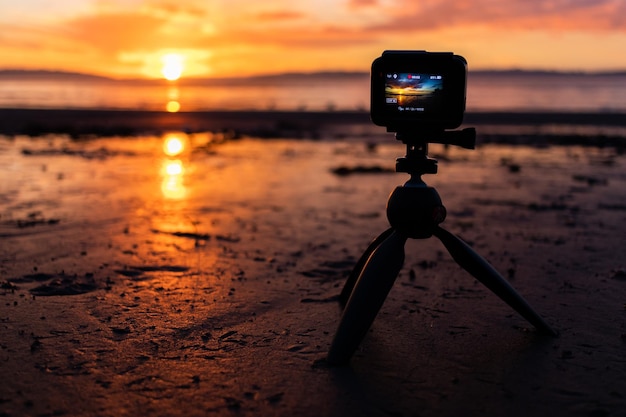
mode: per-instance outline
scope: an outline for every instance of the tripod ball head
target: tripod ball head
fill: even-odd
[[[435,228],[446,218],[446,210],[436,189],[423,184],[419,186],[398,186],[392,193],[389,198],[387,206],[387,214],[388,220],[392,228],[409,238],[427,238],[433,235]]]

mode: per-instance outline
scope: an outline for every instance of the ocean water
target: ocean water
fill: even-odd
[[[365,74],[313,74],[309,75],[290,75],[243,79],[204,80],[169,83],[163,81],[143,82],[119,81],[89,77],[67,77],[0,76],[0,108],[73,108],[186,111],[205,110],[369,110],[369,76]],[[511,72],[470,72],[468,79],[467,111],[551,112],[555,111],[578,112],[626,112],[626,74],[566,74]]]

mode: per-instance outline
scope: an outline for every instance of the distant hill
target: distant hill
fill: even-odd
[[[177,82],[182,85],[212,85],[225,83],[236,84],[253,84],[272,83],[279,81],[295,83],[307,81],[322,81],[330,79],[349,79],[370,77],[368,72],[331,71],[271,74],[241,77],[183,77]],[[119,79],[89,74],[63,71],[41,70],[0,69],[0,79],[30,79],[68,81],[100,81],[133,83],[137,84],[168,83],[168,81],[161,79],[149,79],[135,78]],[[470,76],[491,76],[495,77],[504,76],[560,76],[569,75],[582,76],[586,75],[611,76],[626,76],[626,71],[605,71],[593,72],[569,71],[529,70],[513,69],[511,70],[470,70]]]
[[[470,70],[470,74],[488,76],[513,76],[517,75],[522,76],[626,76],[626,70],[616,71],[568,71],[546,70],[511,69],[509,70]]]
[[[365,80],[369,80],[369,73],[362,72],[323,71],[325,72],[293,73],[268,74],[242,77],[233,77],[193,78],[189,77],[180,79],[179,83],[183,85],[218,85],[222,84],[237,85],[255,85],[285,83],[296,84],[307,82],[322,82],[330,80],[354,79],[361,78]]]
[[[295,83],[309,81],[321,81],[340,78],[369,77],[369,73],[361,72],[341,72],[325,71],[327,72],[293,73],[274,74],[240,77],[184,77],[176,82],[180,85],[218,85],[227,83],[232,85],[235,84],[257,84],[283,82]],[[39,70],[0,69],[0,79],[25,80],[29,79],[65,81],[77,82],[82,81],[114,82],[140,84],[168,84],[172,82],[162,79],[128,78],[120,79],[87,74],[61,71]]]
[[[101,76],[81,73],[46,70],[32,70],[10,69],[0,70],[0,78],[23,79],[42,79],[65,80],[79,80],[94,81],[98,80],[103,81],[112,81],[113,79]]]

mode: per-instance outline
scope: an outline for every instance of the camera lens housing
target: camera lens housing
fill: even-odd
[[[384,51],[382,55],[373,62],[371,73],[371,118],[374,124],[387,127],[388,132],[455,129],[461,125],[465,109],[467,76],[467,63],[464,57],[448,52],[406,51]]]

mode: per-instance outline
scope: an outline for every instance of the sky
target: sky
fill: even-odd
[[[585,71],[626,70],[626,0],[616,0],[262,0],[0,0],[0,69],[27,69],[71,71],[121,78],[162,78],[164,64],[173,57],[183,77],[240,77],[287,72],[343,71],[368,71],[371,63],[384,49],[412,49],[455,52],[466,57],[470,69],[536,69]]]

